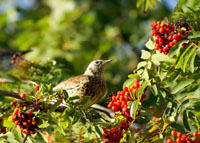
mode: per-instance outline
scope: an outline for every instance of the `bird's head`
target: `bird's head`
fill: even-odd
[[[87,75],[99,76],[103,76],[104,72],[104,68],[107,64],[111,62],[113,60],[94,60],[96,61],[92,61],[87,68],[84,74]]]

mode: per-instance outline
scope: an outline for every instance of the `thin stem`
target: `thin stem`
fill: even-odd
[[[28,134],[26,134],[22,142],[23,143],[25,143],[28,136]]]

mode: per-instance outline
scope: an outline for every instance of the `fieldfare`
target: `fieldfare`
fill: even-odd
[[[77,95],[81,97],[80,98],[78,101],[75,102],[79,102],[84,98],[82,97],[89,96],[91,99],[84,105],[84,109],[89,107],[93,104],[95,103],[105,94],[106,90],[106,83],[104,75],[104,69],[106,65],[112,61],[113,60],[96,60],[91,62],[84,73],[84,74],[77,76],[71,78],[58,84],[57,86],[53,88],[54,91],[63,90],[67,91],[69,97],[73,95]]]

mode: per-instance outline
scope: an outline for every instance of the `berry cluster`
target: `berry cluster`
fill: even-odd
[[[24,54],[21,52],[19,52],[15,54],[14,53],[12,57],[11,64],[16,64],[14,63],[19,62],[23,59],[20,57]]]
[[[130,113],[128,107],[127,107],[129,102],[134,101],[132,100],[137,100],[136,94],[139,87],[140,87],[139,80],[140,79],[135,79],[134,82],[135,80],[135,85],[131,86],[130,89],[128,87],[124,87],[123,91],[119,91],[118,90],[117,95],[113,95],[112,97],[112,101],[110,103],[109,101],[108,108],[109,108],[115,111],[119,111],[124,115],[127,117],[130,117]],[[146,96],[147,95],[143,93],[141,98],[140,101],[140,102],[144,102],[143,101]],[[132,92],[133,90],[134,97],[132,96]]]
[[[185,134],[180,133],[182,132],[177,132],[174,130],[172,130],[171,133],[171,135],[177,137],[175,142],[174,140],[173,142],[173,140],[169,138],[168,140],[167,138],[167,143],[176,143],[174,142],[179,143],[199,143],[198,139],[196,137],[200,136],[200,133],[196,132],[193,133],[192,136],[189,136]],[[193,135],[194,139],[191,138]]]
[[[39,118],[31,111],[35,111],[39,110],[39,107],[35,106],[37,107],[29,107],[31,106],[24,103],[18,103],[17,105],[15,101],[13,101],[12,100],[11,105],[15,107],[15,109],[13,113],[12,120],[17,125],[20,127],[20,131],[23,133],[24,132],[26,134],[35,134],[36,130],[37,128],[38,130],[37,122],[38,124]]]
[[[128,130],[129,126],[129,123],[125,122],[127,121],[123,121],[117,125],[120,127],[116,128],[112,128],[109,130],[105,130],[107,129],[103,127],[104,135],[103,139],[107,141],[104,143],[120,143],[121,138],[123,138],[123,131],[124,131]]]
[[[2,126],[2,128],[0,130],[0,134],[3,133],[1,134],[6,134],[6,127]],[[0,117],[0,123],[4,122],[3,121],[2,117],[1,119]]]
[[[151,26],[153,29],[151,33],[153,37],[154,35],[156,38],[154,42],[156,43],[155,49],[160,51],[160,53],[165,53],[163,54],[167,55],[169,51],[173,46],[174,45],[181,40],[187,39],[188,31],[192,30],[191,29],[191,27],[186,23],[162,23],[160,21],[156,22],[151,23]],[[184,48],[188,45],[186,43],[182,45],[182,48]]]

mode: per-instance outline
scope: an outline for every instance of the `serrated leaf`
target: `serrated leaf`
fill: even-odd
[[[195,53],[194,53],[191,58],[190,63],[190,70],[193,74],[194,70],[194,64],[195,58],[197,54]]]
[[[103,132],[101,128],[99,126],[95,125],[95,130],[97,134],[101,137],[103,137]]]
[[[168,55],[171,57],[172,57],[176,55],[178,56],[180,53],[181,47],[183,43],[187,43],[190,41],[188,40],[181,40],[181,41],[174,45],[169,51]]]
[[[132,118],[135,119],[137,113],[138,107],[140,101],[139,100],[135,100],[135,102],[134,100],[131,106],[130,113]]]
[[[153,50],[155,48],[155,44],[150,38],[145,45],[148,49]],[[155,0],[153,0],[153,1],[154,1]]]
[[[184,110],[183,113],[183,120],[182,118],[183,122],[184,125],[187,130],[191,131],[188,120],[189,119],[188,114],[186,110]]]
[[[152,54],[148,51],[144,50],[142,50],[141,59],[149,59],[151,55]]]
[[[139,69],[146,66],[147,62],[145,61],[141,61],[143,62],[139,62],[137,65],[137,69]]]
[[[183,68],[183,72],[185,72],[186,68],[187,65],[189,60],[192,60],[191,56],[192,58],[192,55],[194,55],[196,48],[195,47],[191,50],[189,51],[191,52],[187,52],[189,53],[185,56],[184,61]]]
[[[191,49],[193,45],[191,44],[185,49],[184,49],[183,53],[180,54],[182,55],[179,55],[176,61],[176,65],[175,68],[178,69],[176,68],[181,68],[183,63],[183,59],[184,57],[190,49],[190,47]]]
[[[190,84],[195,80],[193,79],[186,79],[178,83],[177,84],[172,90],[171,93],[174,94],[175,94],[185,87]]]

